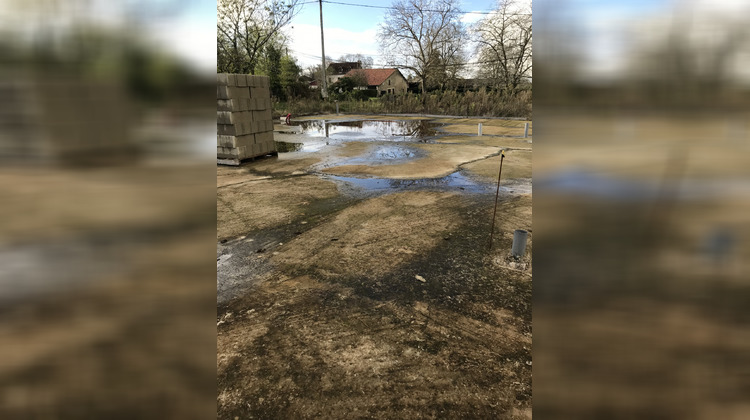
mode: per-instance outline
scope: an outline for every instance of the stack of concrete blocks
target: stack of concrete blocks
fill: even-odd
[[[238,165],[244,160],[276,153],[274,140],[269,78],[265,76],[219,73],[217,77],[217,160],[218,164]]]

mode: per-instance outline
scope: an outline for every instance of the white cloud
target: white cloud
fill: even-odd
[[[471,25],[481,20],[488,15],[477,13],[466,13],[461,17],[460,21],[467,25]]]
[[[325,45],[326,55],[336,58],[344,54],[355,54],[372,55],[378,65],[378,44],[376,39],[377,27],[372,27],[356,32],[334,27],[325,27]],[[291,37],[290,54],[296,57],[299,63],[304,67],[320,63],[321,50],[320,27],[316,25],[302,24],[296,24],[286,29],[286,33]]]

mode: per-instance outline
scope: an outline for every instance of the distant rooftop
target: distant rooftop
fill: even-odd
[[[330,63],[328,67],[330,69],[332,69],[332,75],[343,75],[354,69],[362,69],[361,62],[341,62],[339,63]]]
[[[395,68],[388,68],[384,69],[356,69],[349,71],[345,76],[350,77],[356,74],[364,74],[367,79],[368,86],[379,85],[383,83],[393,72],[398,70]]]

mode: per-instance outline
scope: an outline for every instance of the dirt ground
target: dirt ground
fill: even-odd
[[[462,141],[449,141],[442,133],[431,143],[407,144],[419,154],[407,162],[345,165],[346,159],[366,155],[381,145],[358,140],[329,145],[316,151],[287,153],[235,167],[219,167],[217,255],[218,289],[218,418],[531,418],[531,234],[526,255],[518,262],[509,257],[514,229],[531,229],[530,139],[483,135],[447,124],[440,128]],[[500,150],[505,142],[522,142],[524,150],[506,151],[492,252],[488,247]],[[334,175],[369,181],[372,176],[391,183],[389,187],[370,189],[336,179]],[[427,181],[458,174],[467,186]],[[486,120],[485,125],[503,127],[504,120]]]

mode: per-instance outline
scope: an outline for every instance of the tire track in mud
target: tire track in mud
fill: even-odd
[[[435,322],[424,322],[420,316],[409,312],[407,308],[392,302],[382,303],[354,294],[341,298],[341,287],[325,284],[321,293],[314,293],[293,302],[284,299],[283,312],[269,313],[267,334],[244,346],[239,356],[220,371],[220,388],[236,383],[239,376],[250,385],[239,399],[251,403],[246,406],[220,407],[220,418],[267,418],[277,416],[288,418],[311,416],[339,418],[357,407],[369,407],[368,414],[377,417],[388,416],[403,417],[407,414],[426,413],[437,416],[448,404],[453,411],[477,413],[492,417],[501,416],[525,400],[524,390],[515,390],[513,384],[502,385],[504,378],[510,375],[509,366],[517,359],[516,350],[496,351],[508,345],[492,340],[492,329],[485,332],[486,339],[475,341],[463,334],[457,337],[434,328]],[[325,310],[310,311],[309,316],[289,316],[285,314],[306,311],[311,303],[328,306]],[[339,355],[362,353],[362,364],[338,360]],[[428,399],[418,398],[414,402],[404,401],[402,395],[434,396]],[[270,296],[256,296],[257,301],[266,301]],[[242,365],[249,359],[254,367]],[[495,408],[488,405],[486,400],[493,401]],[[433,377],[435,381],[416,379]],[[277,300],[287,297],[275,295]],[[263,311],[254,316],[263,317]],[[383,325],[372,329],[373,324]]]
[[[454,228],[429,251],[381,275],[353,276],[326,266],[313,269],[283,265],[275,266],[280,275],[230,306],[239,313],[245,308],[259,308],[251,318],[237,320],[238,325],[220,326],[220,337],[248,323],[269,325],[266,335],[242,345],[241,357],[220,369],[220,388],[237,387],[237,371],[243,372],[244,381],[238,400],[252,402],[246,405],[228,403],[220,408],[220,418],[250,418],[322,416],[332,418],[344,416],[356,409],[366,407],[366,417],[438,416],[446,411],[480,414],[487,417],[502,417],[530,405],[530,316],[521,305],[514,308],[507,303],[525,299],[523,292],[504,301],[501,296],[511,291],[497,288],[488,295],[477,292],[500,281],[515,286],[517,272],[489,275],[488,271],[497,271],[484,251],[486,232],[481,224],[468,222],[486,218],[491,202],[488,197],[469,200],[463,196],[457,206],[465,220]],[[361,354],[361,365],[347,365],[346,354]],[[303,276],[315,285],[308,288],[293,286]],[[494,313],[503,309],[514,313],[500,322]],[[413,278],[416,271],[428,279],[424,285]],[[463,299],[454,302],[451,291]],[[426,219],[434,216],[429,211],[423,214]],[[456,257],[465,260],[456,265]],[[379,281],[383,287],[373,287]]]

